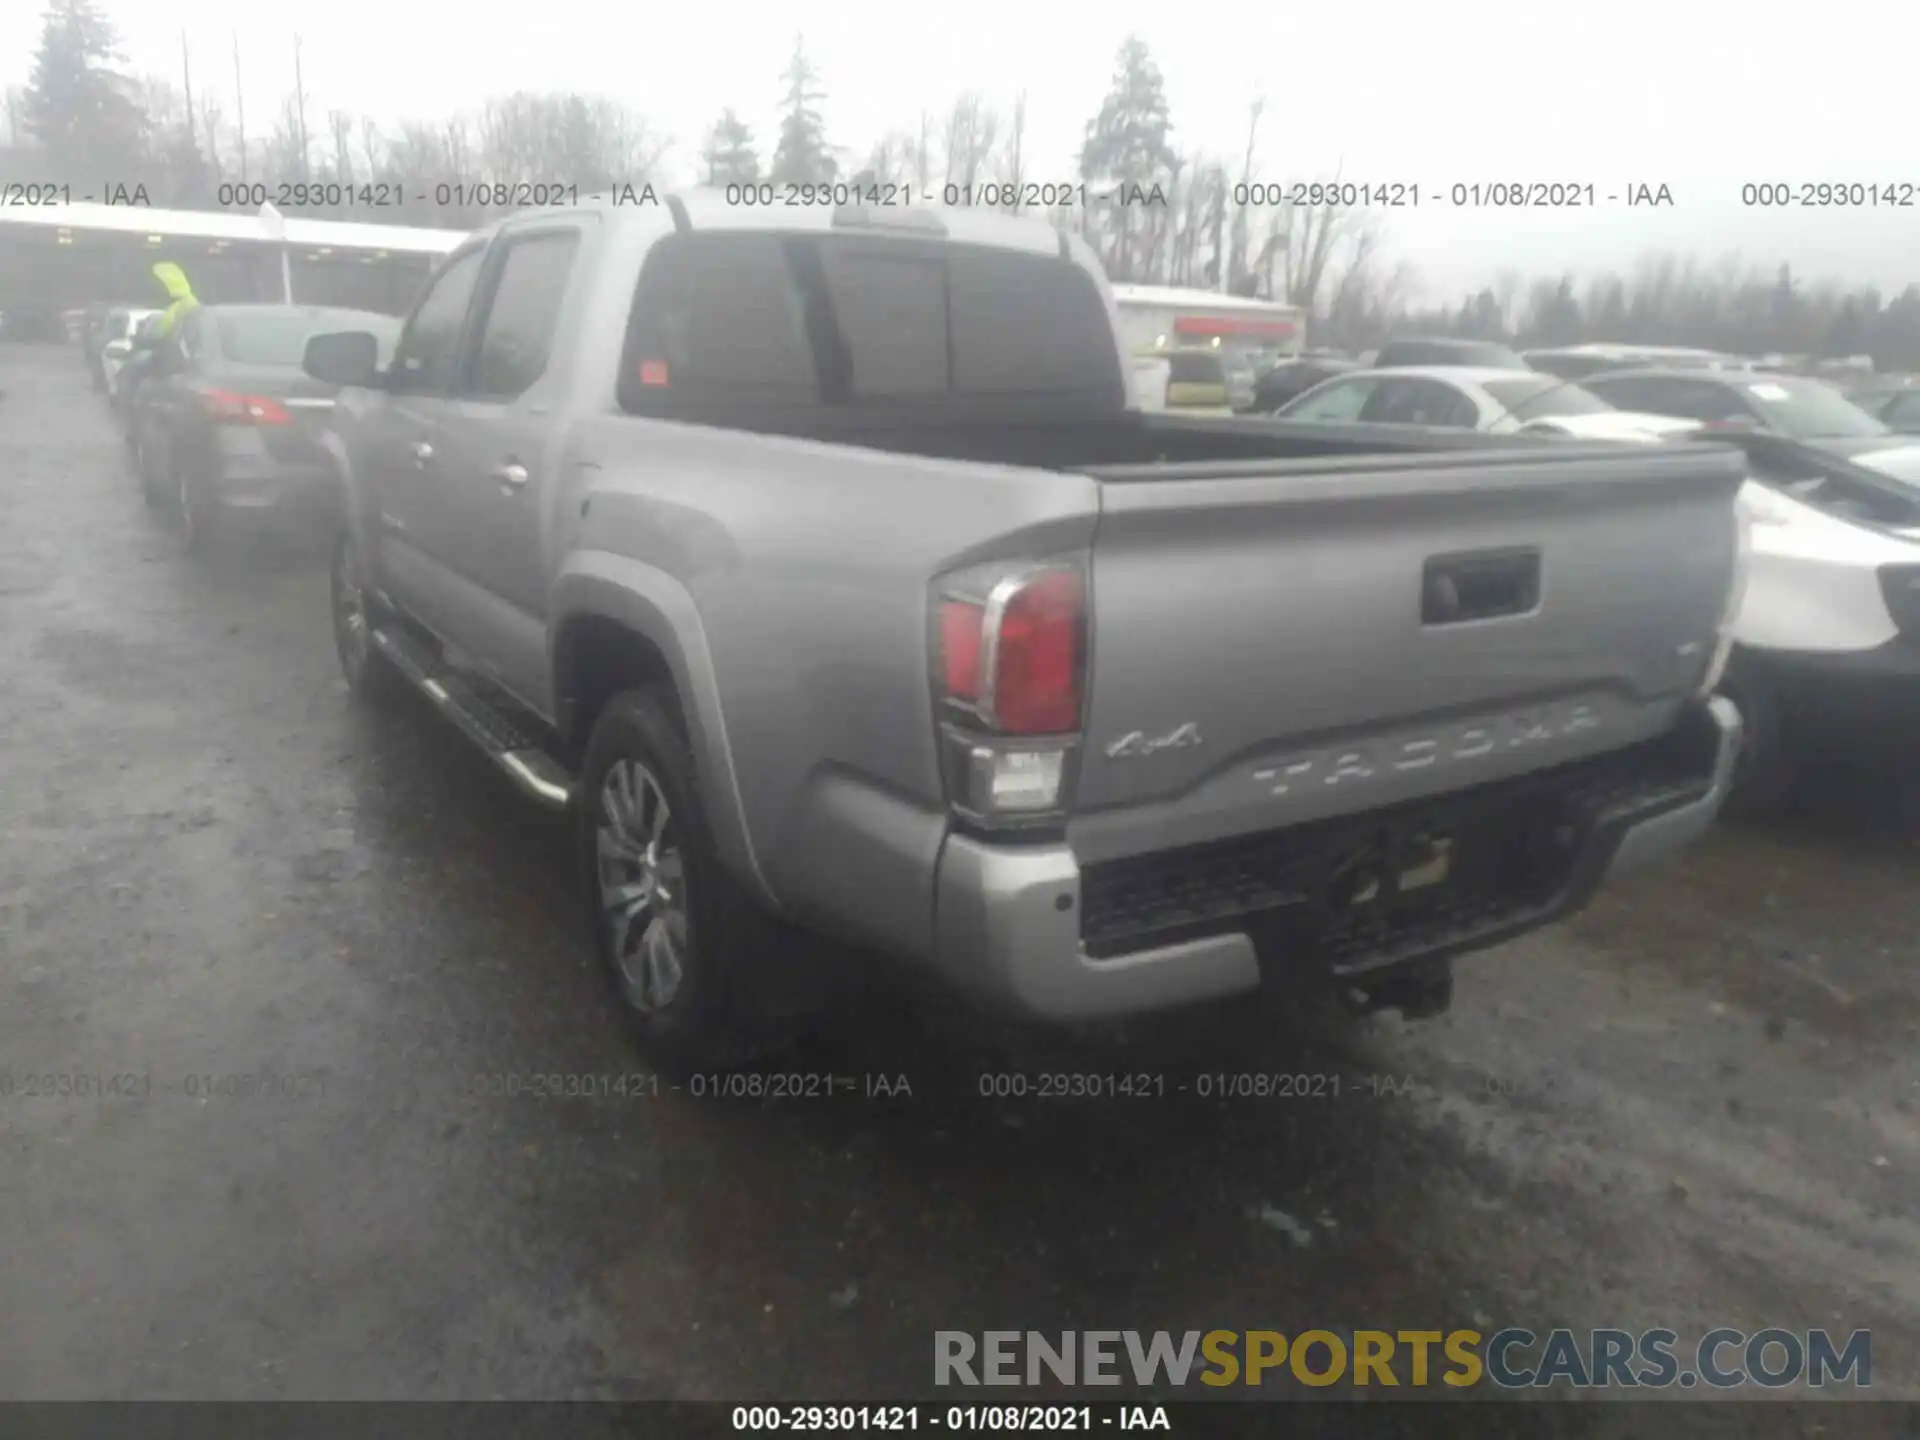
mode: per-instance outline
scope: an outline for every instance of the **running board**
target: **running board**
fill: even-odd
[[[573,777],[539,743],[538,737],[528,733],[460,677],[443,668],[425,646],[394,626],[376,626],[370,639],[407,681],[431,701],[496,764],[525,795],[549,809],[564,810],[572,803]]]

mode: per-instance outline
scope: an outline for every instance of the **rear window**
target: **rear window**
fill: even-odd
[[[1078,266],[1057,257],[909,240],[756,234],[667,237],[649,255],[636,293],[621,384],[621,404],[640,413],[671,413],[687,405],[884,406],[1028,401],[1119,410],[1126,394],[1111,326],[1097,287]]]
[[[1615,408],[1605,400],[1576,384],[1544,377],[1539,380],[1510,380],[1485,382],[1483,389],[1512,416],[1521,421],[1609,412]]]
[[[298,369],[302,363],[306,341],[315,334],[346,330],[362,330],[374,333],[380,344],[380,363],[389,360],[400,325],[391,318],[370,313],[314,314],[294,311],[220,312],[214,316],[217,349],[222,360],[233,365]]]

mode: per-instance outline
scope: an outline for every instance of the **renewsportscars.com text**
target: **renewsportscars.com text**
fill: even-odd
[[[1838,1340],[1827,1331],[1714,1329],[1688,1344],[1672,1329],[1555,1329],[1542,1336],[1526,1329],[1506,1328],[1486,1334],[1474,1330],[1230,1331],[935,1332],[934,1379],[939,1386],[1179,1386],[1346,1385],[1387,1387],[1626,1388],[1871,1387],[1871,1331],[1855,1330]]]

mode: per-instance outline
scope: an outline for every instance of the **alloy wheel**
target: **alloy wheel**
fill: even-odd
[[[600,788],[596,837],[598,896],[610,930],[613,957],[623,994],[635,1010],[650,1016],[670,1005],[685,980],[689,938],[685,864],[672,812],[659,782],[643,764],[626,757],[612,763]]]

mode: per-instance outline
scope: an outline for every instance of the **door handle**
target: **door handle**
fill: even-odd
[[[423,465],[431,459],[434,453],[432,445],[423,441],[416,441],[410,446],[412,454],[417,465]]]
[[[509,493],[517,491],[527,483],[529,476],[525,467],[515,462],[509,462],[493,470],[493,478],[500,483],[504,491]]]

